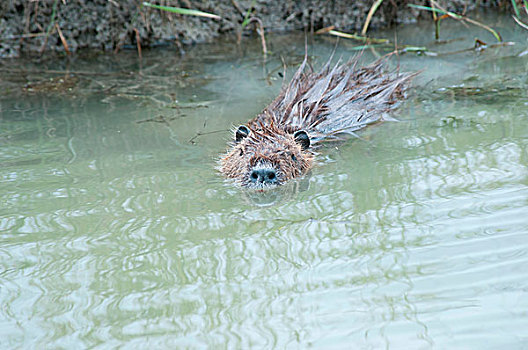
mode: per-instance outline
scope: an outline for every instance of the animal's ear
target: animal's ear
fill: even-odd
[[[235,133],[235,142],[237,143],[239,142],[250,134],[250,129],[244,125],[240,125],[237,129]]]
[[[305,150],[309,148],[310,146],[310,139],[308,134],[303,130],[298,130],[300,131],[296,131],[293,136],[295,141],[296,142],[300,145],[303,150]]]

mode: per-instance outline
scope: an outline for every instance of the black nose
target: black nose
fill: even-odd
[[[273,184],[277,182],[277,180],[276,173],[274,169],[265,168],[262,168],[258,169],[253,169],[251,172],[250,176],[251,182],[256,183]]]

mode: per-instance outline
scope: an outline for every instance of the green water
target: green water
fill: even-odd
[[[214,168],[231,135],[230,129],[257,114],[280,90],[283,55],[290,75],[304,54],[304,35],[268,35],[272,55],[263,61],[257,39],[245,38],[241,47],[229,41],[189,48],[185,55],[163,48],[144,52],[140,62],[134,52],[28,62],[3,61],[0,106],[0,348],[259,348],[524,349],[528,343],[528,78],[527,31],[515,26],[509,16],[487,19],[514,45],[438,56],[407,54],[399,58],[402,70],[423,70],[396,116],[400,122],[387,122],[359,133],[359,137],[323,150],[311,175],[265,195],[248,193],[225,181]],[[445,44],[432,44],[430,23],[397,28],[399,42],[426,46],[438,53],[470,48],[475,36],[492,44],[492,36],[475,27],[445,26],[442,33],[447,38],[464,38]],[[22,92],[22,85],[63,76],[49,71],[73,71],[78,82],[63,91]],[[309,39],[315,66],[325,61],[335,44],[334,38]],[[336,55],[346,58],[354,54],[351,42],[341,41]],[[363,53],[364,63],[375,59],[371,51]],[[376,35],[394,37],[393,31]]]

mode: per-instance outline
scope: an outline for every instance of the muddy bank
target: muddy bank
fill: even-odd
[[[152,3],[196,9],[222,16],[221,20],[175,14],[141,6],[141,0],[7,0],[0,3],[0,57],[16,57],[26,53],[34,54],[73,51],[83,48],[99,49],[105,51],[117,51],[125,47],[136,47],[138,38],[142,47],[167,44],[182,47],[186,44],[209,41],[223,33],[245,34],[255,29],[252,25],[242,29],[241,24],[249,10],[252,16],[260,19],[266,31],[313,30],[332,25],[341,30],[348,31],[360,31],[373,1],[355,1],[345,0],[323,1],[260,0],[256,1],[230,0],[208,1],[152,1]],[[419,16],[430,16],[429,13],[409,8],[407,3],[426,4],[425,0],[397,0],[383,2],[372,18],[370,29],[399,23],[415,21]],[[499,1],[476,1],[448,0],[441,3],[449,9],[456,11],[471,11],[477,2],[480,6],[499,6]]]

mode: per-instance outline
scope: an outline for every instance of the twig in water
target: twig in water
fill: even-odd
[[[140,40],[140,36],[139,32],[137,28],[134,28],[136,40],[137,49],[139,58],[141,61],[142,57],[142,50]]]
[[[59,23],[55,23],[55,26],[56,28],[62,43],[67,54],[68,55],[70,55],[70,52],[69,47],[65,38],[58,24]]]
[[[264,56],[267,55],[267,49],[266,42],[264,34],[264,28],[261,20],[257,17],[251,17],[248,22],[248,24],[252,22],[256,22],[258,25],[257,33],[258,33],[261,39],[261,42],[263,54]]]
[[[201,136],[217,133],[221,132],[225,132],[229,131],[226,129],[222,129],[224,130],[217,130],[206,132],[197,132],[195,136],[194,136],[188,141],[189,143],[194,144],[197,142],[193,141],[197,138]]]
[[[322,28],[315,32],[315,34],[322,34],[326,33],[332,35],[344,38],[351,39],[367,43],[389,43],[389,39],[384,39],[370,38],[365,36],[361,36],[354,34],[347,33],[335,30],[334,31],[335,26],[329,26],[331,27]]]
[[[439,38],[440,22],[441,18],[438,18],[437,13],[434,11],[432,11],[432,15],[435,26],[435,40],[439,40]],[[431,7],[434,8],[434,3],[431,2]]]

